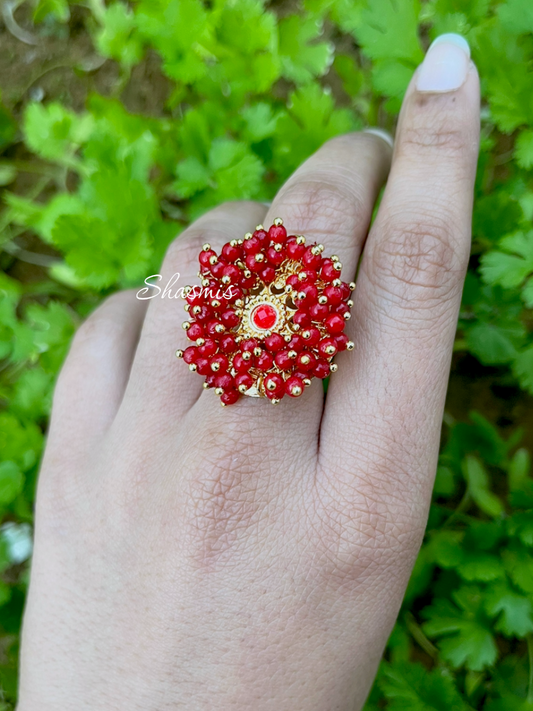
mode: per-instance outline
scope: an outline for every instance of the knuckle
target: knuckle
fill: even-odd
[[[415,303],[420,299],[425,301],[432,298],[441,300],[459,288],[464,268],[463,260],[454,243],[450,222],[433,215],[403,224],[398,219],[392,224],[384,224],[381,236],[369,243],[368,272],[371,280],[377,288],[388,290],[393,298],[401,302]]]
[[[333,181],[331,175],[321,174],[317,172],[312,179],[296,179],[288,184],[282,191],[280,197],[286,222],[297,225],[298,231],[324,237],[336,234],[344,235],[351,234],[354,227],[361,219],[366,218],[368,208],[360,195],[351,187],[348,180],[342,181],[342,173]]]
[[[434,103],[427,97],[420,96],[416,98],[417,104],[410,116],[410,123],[402,128],[397,148],[399,155],[406,154],[414,154],[421,155],[436,153],[440,156],[446,156],[463,159],[466,153],[470,156],[471,138],[467,126],[457,119],[455,109],[452,116],[449,110],[439,110],[443,107],[435,107]]]

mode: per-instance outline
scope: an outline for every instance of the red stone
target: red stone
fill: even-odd
[[[222,256],[230,262],[234,262],[242,256],[242,245],[237,245],[233,246],[229,243],[226,243],[222,250]]]
[[[320,254],[314,254],[311,247],[307,247],[302,257],[302,261],[305,267],[318,271],[322,265],[323,259]]]
[[[196,361],[197,371],[200,375],[208,375],[211,371],[209,365],[209,359],[202,357],[198,357]]]
[[[259,275],[262,280],[265,284],[270,284],[275,280],[276,276],[276,271],[274,267],[268,266],[261,271]]]
[[[233,377],[228,373],[227,372],[220,374],[215,374],[214,383],[215,387],[219,387],[225,390],[233,387],[234,383]]]
[[[237,314],[233,309],[227,309],[221,313],[220,318],[223,324],[227,328],[233,328],[239,324],[241,318]]]
[[[307,372],[313,370],[317,362],[316,356],[312,352],[304,351],[298,354],[297,361],[297,367],[302,371]]]
[[[198,323],[192,323],[187,331],[187,336],[190,340],[195,341],[199,338],[203,337],[204,333],[202,326]]]
[[[324,360],[318,360],[314,368],[313,373],[314,377],[321,379],[326,378],[330,373],[330,366],[328,362]]]
[[[245,360],[240,353],[236,353],[233,359],[233,366],[238,373],[246,372],[251,368],[252,364],[252,359]]]
[[[235,337],[230,334],[224,334],[218,341],[221,351],[227,354],[235,351],[237,347],[236,340],[235,342]]]
[[[236,403],[240,396],[240,394],[237,390],[231,389],[222,394],[220,398],[221,402],[226,405],[230,405]]]
[[[349,340],[348,336],[344,333],[335,336],[334,339],[337,346],[338,352],[346,350],[347,345],[349,341]]]
[[[186,348],[183,354],[183,360],[188,364],[195,363],[199,356],[199,352],[197,346],[191,346]]]
[[[261,330],[271,330],[275,325],[278,319],[278,314],[276,309],[271,305],[267,303],[260,304],[253,309],[251,316],[251,321],[255,327]]]
[[[288,240],[286,244],[287,255],[294,260],[300,260],[304,253],[306,248],[304,244],[298,244],[296,236],[291,236]]]
[[[299,397],[303,393],[304,387],[303,381],[300,377],[293,375],[286,381],[285,386],[285,391],[289,396],[294,397]]]
[[[276,354],[275,358],[275,362],[278,367],[282,370],[289,370],[294,364],[294,360],[288,355],[289,351],[287,350],[281,350]]]
[[[267,351],[263,351],[263,353],[255,359],[255,367],[264,372],[268,371],[272,368],[274,363],[274,359],[272,355]]]
[[[333,338],[324,338],[319,342],[318,346],[318,350],[321,356],[325,358],[329,358],[333,357],[336,353],[338,349],[336,343]],[[332,352],[327,352],[332,348]]]
[[[311,323],[311,318],[307,312],[302,310],[298,310],[293,317],[293,323],[297,325],[302,329],[308,327]]]
[[[269,247],[267,251],[267,258],[270,263],[275,266],[281,265],[285,258],[284,250],[276,251],[273,247]]]
[[[326,319],[325,324],[327,331],[331,334],[336,335],[342,333],[344,329],[346,323],[344,318],[340,315],[334,313],[329,315]]]
[[[278,334],[273,334],[265,339],[265,344],[267,349],[272,352],[276,352],[283,348],[285,344],[283,337]]]
[[[205,340],[204,344],[198,348],[200,354],[204,357],[210,357],[215,354],[217,350],[217,344],[213,339],[209,338]]]
[[[255,254],[260,251],[261,247],[261,243],[258,237],[253,236],[249,239],[244,241],[243,246],[244,252],[249,255],[250,254]]]
[[[280,374],[275,373],[271,373],[266,376],[264,380],[265,393],[270,399],[275,398],[279,398],[283,397],[284,391],[284,381]]]
[[[304,335],[303,337],[307,346],[315,346],[319,342],[321,337],[320,332],[316,327],[312,327],[305,329],[307,335],[307,339]]]
[[[321,275],[324,281],[331,282],[339,278],[340,272],[333,267],[334,262],[329,258],[323,260],[321,271]]]
[[[332,286],[327,286],[324,290],[324,295],[327,297],[329,305],[334,306],[339,305],[343,299],[343,292],[341,288]]]
[[[248,373],[239,373],[235,378],[235,384],[237,388],[243,385],[245,386],[247,391],[254,383],[252,376]]]
[[[327,305],[317,304],[319,303],[315,303],[310,306],[309,311],[310,316],[313,321],[323,321],[328,314],[329,313],[329,309]]]
[[[278,243],[282,243],[286,242],[287,238],[287,233],[286,228],[282,225],[276,226],[278,225],[272,225],[269,229],[269,237],[271,241]]]

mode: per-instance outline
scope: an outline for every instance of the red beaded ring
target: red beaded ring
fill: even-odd
[[[235,403],[241,395],[267,397],[275,405],[286,395],[298,398],[314,377],[322,379],[338,369],[331,359],[340,351],[353,349],[354,345],[344,333],[345,323],[350,318],[351,292],[356,286],[340,280],[341,264],[336,256],[324,258],[322,254],[324,247],[318,243],[307,247],[304,236],[289,236],[281,219],[277,218],[267,231],[260,224],[253,233],[246,234],[243,240],[233,240],[224,245],[219,256],[207,243],[199,255],[201,286],[185,287],[186,310],[191,318],[183,324],[188,337],[195,344],[175,353],[205,379],[204,388],[214,387],[223,406]]]

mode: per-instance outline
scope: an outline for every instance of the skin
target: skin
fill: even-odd
[[[196,283],[197,255],[205,241],[215,247],[281,215],[289,230],[325,244],[325,253],[340,255],[345,280],[352,277],[364,246],[348,334],[356,345],[353,353],[340,353],[326,399],[317,380],[299,399],[286,398],[275,408],[263,399],[245,398],[224,409],[215,395],[172,354],[187,341],[181,329],[181,301],[153,298],[148,308],[129,291],[112,296],[80,327],[56,387],[51,428],[38,487],[34,557],[23,630],[19,711],[169,710],[348,711],[362,708],[399,608],[424,532],[436,466],[442,414],[462,286],[469,253],[472,197],[479,138],[479,85],[474,66],[459,90],[443,94],[419,93],[412,82],[404,102],[393,153],[384,139],[367,133],[349,134],[328,142],[290,177],[270,208],[251,202],[224,204],[199,219],[170,247],[162,269],[163,283],[178,270],[181,284]],[[388,174],[388,181],[376,219],[367,238],[373,205]]]

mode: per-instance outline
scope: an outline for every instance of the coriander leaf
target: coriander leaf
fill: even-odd
[[[280,21],[279,26],[279,51],[283,76],[288,79],[298,84],[307,83],[316,77],[322,76],[327,70],[333,60],[333,48],[331,44],[326,42],[312,43],[322,32],[321,24],[311,17],[305,19],[295,14]]]
[[[490,617],[499,617],[494,628],[508,637],[517,637],[522,638],[533,631],[533,605],[530,599],[516,592],[505,582],[498,582],[489,588],[485,596],[485,608]]]

